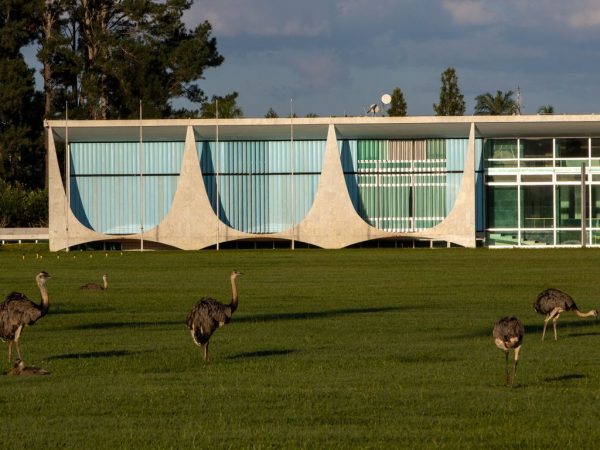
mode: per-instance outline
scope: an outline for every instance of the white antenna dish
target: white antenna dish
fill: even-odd
[[[386,105],[391,103],[392,98],[391,97],[390,95],[386,93],[381,96],[381,102]]]
[[[369,108],[367,112],[367,114],[370,113],[376,114],[379,110],[379,106],[376,104],[372,104]]]

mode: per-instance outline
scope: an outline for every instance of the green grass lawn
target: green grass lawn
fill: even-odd
[[[0,414],[2,422],[1,448],[257,448],[425,448],[598,448],[600,436],[600,322],[564,313],[558,323],[559,341],[553,341],[551,327],[545,342],[540,342],[543,319],[531,307],[538,292],[550,286],[570,292],[582,310],[600,307],[600,251],[592,250],[383,249],[226,251],[121,253],[83,252],[52,254],[42,250],[43,259],[36,259],[37,247],[12,247],[0,247],[0,296],[16,289],[39,300],[33,278],[39,270],[49,271],[50,313],[22,334],[21,347],[25,362],[50,370],[50,377],[0,377]],[[232,322],[212,335],[209,364],[203,364],[201,350],[193,344],[184,319],[199,297],[208,295],[229,302],[229,271],[235,267],[247,274],[238,280],[241,302]],[[516,315],[525,323],[526,333],[514,388],[504,387],[504,355],[493,344],[491,333],[494,322],[504,315]],[[88,282],[100,282],[104,271],[110,276],[108,292],[80,292],[77,287]],[[8,368],[7,345],[0,346],[3,371]]]

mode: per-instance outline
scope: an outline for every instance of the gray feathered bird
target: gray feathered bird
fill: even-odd
[[[43,271],[36,275],[35,279],[41,294],[41,303],[38,305],[27,298],[24,294],[17,292],[12,292],[6,296],[5,300],[0,306],[0,337],[4,342],[8,341],[8,357],[10,362],[13,342],[16,344],[17,353],[20,359],[22,359],[20,351],[19,342],[20,336],[24,327],[34,324],[39,319],[47,314],[49,307],[49,299],[47,289],[45,285],[50,276],[47,272]]]
[[[216,300],[209,297],[202,297],[192,309],[187,318],[187,325],[191,332],[192,337],[195,343],[203,349],[204,362],[208,362],[208,352],[209,340],[212,334],[219,328],[229,322],[238,305],[238,295],[236,283],[236,278],[244,274],[234,269],[230,275],[232,294],[231,302],[227,305],[221,303]]]
[[[517,318],[513,316],[505,316],[495,323],[493,330],[493,336],[496,346],[504,352],[505,356],[505,365],[506,385],[513,386],[520,351],[524,336],[524,327],[522,322]],[[508,362],[508,354],[511,347],[514,351],[514,359],[512,379],[510,377]]]
[[[542,342],[545,337],[546,329],[548,322],[552,319],[555,340],[557,340],[557,321],[561,313],[568,311],[573,311],[579,317],[588,317],[592,316],[598,318],[598,311],[594,309],[584,313],[579,310],[571,296],[557,289],[551,288],[543,291],[539,294],[533,305],[536,312],[545,315],[542,338]]]
[[[23,360],[17,359],[12,369],[8,371],[7,375],[20,376],[29,376],[44,375],[48,375],[51,373],[46,370],[36,366],[27,366]]]
[[[85,290],[100,291],[106,290],[108,287],[107,274],[103,274],[102,277],[103,281],[102,285],[95,283],[88,283],[80,287],[81,290]]]

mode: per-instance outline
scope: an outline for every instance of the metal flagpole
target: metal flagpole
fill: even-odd
[[[69,146],[68,123],[68,103],[69,102],[65,101],[65,184],[67,200],[66,223],[66,251],[69,252],[69,214],[71,209],[70,202],[70,150]]]
[[[140,150],[139,162],[140,166],[139,171],[140,169],[140,249],[143,253],[144,249],[144,241],[143,237],[144,229],[144,199],[144,189],[143,170],[144,166],[143,139],[143,118],[142,105],[142,101],[140,98],[139,107],[139,113],[140,121],[139,126],[140,146],[139,150]]]
[[[219,117],[218,110],[218,98],[215,101],[215,118],[216,134],[215,138],[216,168],[216,204],[217,226],[216,232],[217,236],[216,243],[216,249],[219,250],[220,248],[220,211],[219,188],[219,172],[220,168],[219,155],[219,125],[218,121]]]
[[[294,172],[294,139],[293,116],[293,100],[291,97],[290,102],[290,122],[291,144],[290,152],[291,156],[290,158],[291,162],[291,199],[292,231],[291,249],[294,250],[295,248],[295,205]]]
[[[582,163],[581,168],[581,230],[581,244],[583,248],[585,248],[587,239],[586,224],[587,219],[586,214],[586,206],[587,201],[586,188],[586,174],[585,163]]]

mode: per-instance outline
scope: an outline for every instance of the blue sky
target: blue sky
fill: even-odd
[[[263,117],[271,106],[280,116],[288,116],[292,98],[294,110],[300,117],[313,112],[320,116],[339,115],[364,115],[366,108],[397,86],[404,92],[409,115],[433,115],[432,105],[438,101],[441,73],[448,67],[456,68],[460,88],[467,104],[467,114],[472,114],[475,96],[487,92],[515,90],[520,86],[523,114],[533,114],[543,105],[553,105],[556,113],[600,113],[600,1],[594,0],[204,0],[196,0],[183,19],[191,27],[206,19],[212,24],[219,50],[226,60],[220,67],[207,70],[201,85],[208,96],[239,92],[238,102],[247,117]]]

